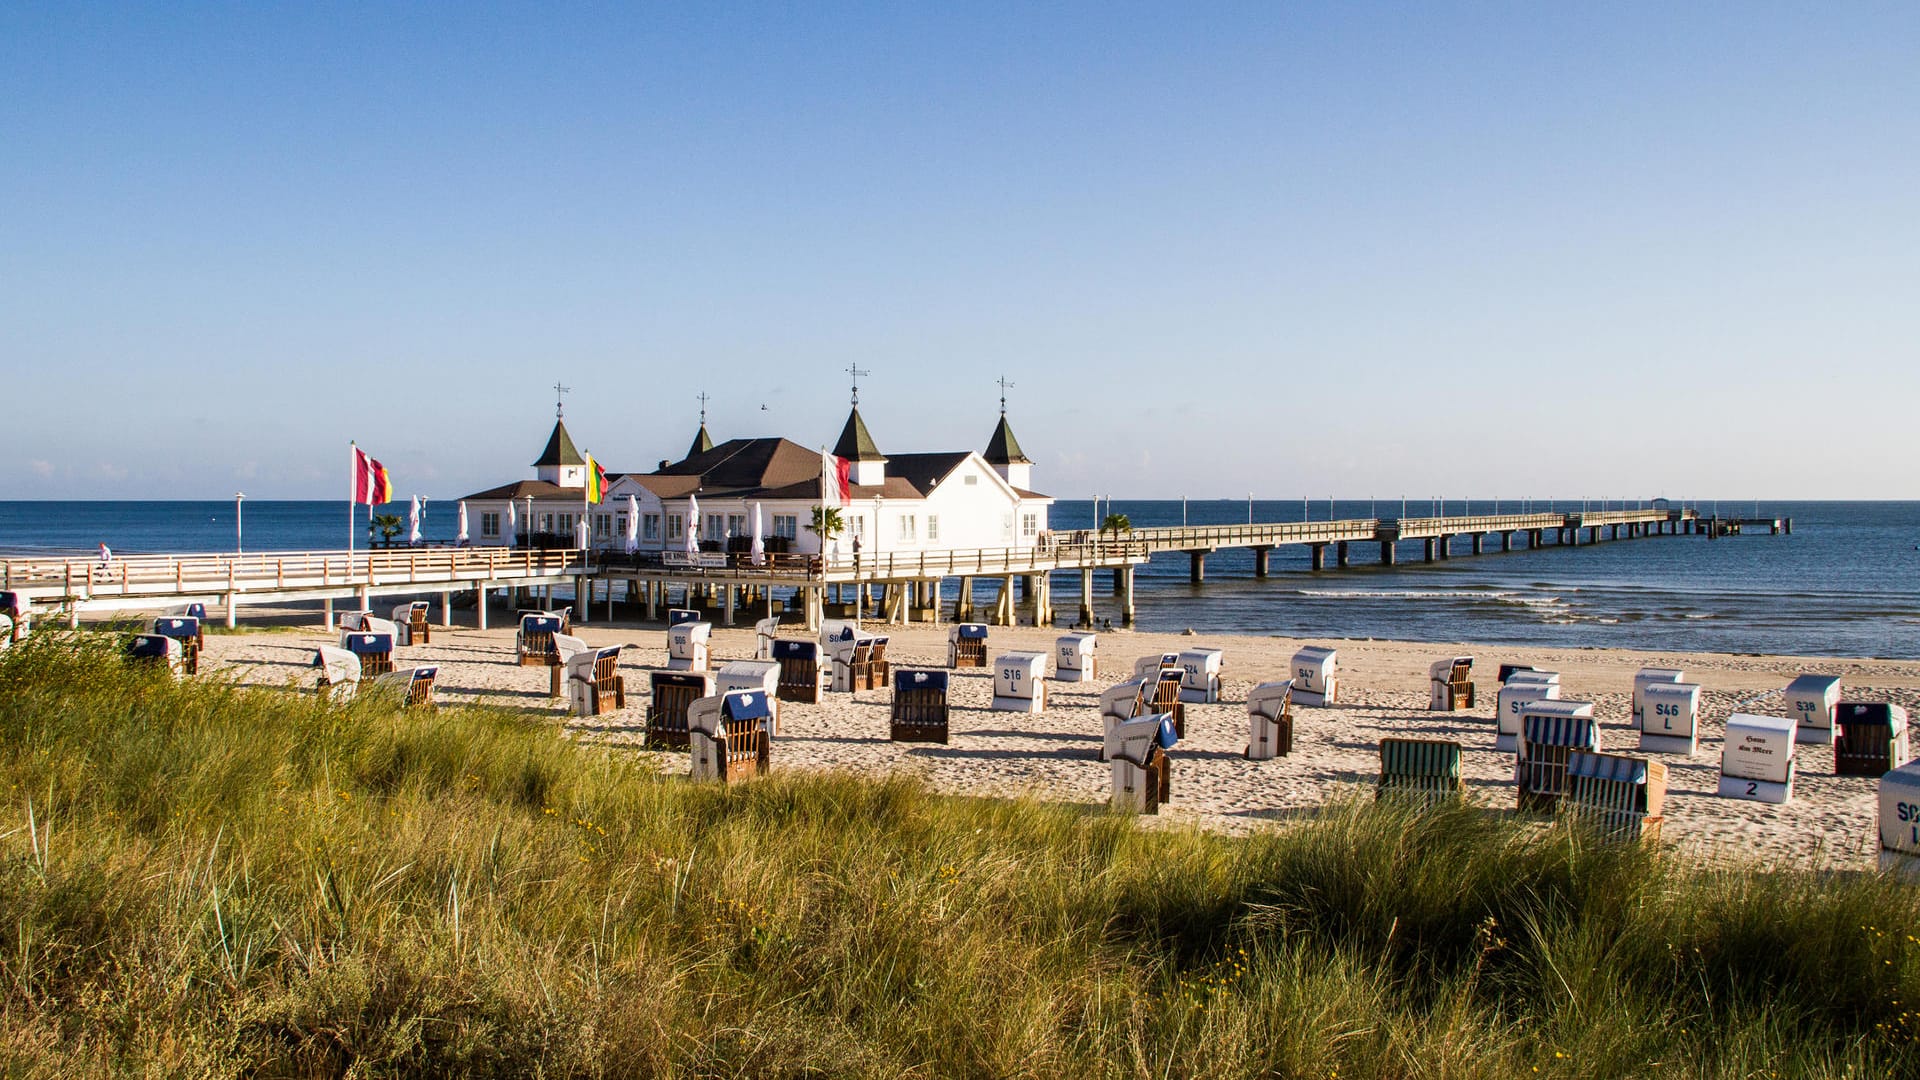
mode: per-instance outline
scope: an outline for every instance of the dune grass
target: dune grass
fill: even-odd
[[[1920,1075],[1920,890],[1868,876],[1707,869],[1470,809],[1425,813],[1355,801],[1292,828],[1247,838],[1139,827],[1126,818],[1050,803],[941,797],[908,780],[784,774],[723,790],[659,773],[647,756],[582,747],[517,714],[469,707],[416,715],[127,670],[101,635],[47,633],[0,656],[0,1048],[9,1074],[718,1076],[1865,1077]]]

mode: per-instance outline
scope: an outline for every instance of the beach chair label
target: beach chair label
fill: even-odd
[[[1093,634],[1070,634],[1057,637],[1055,644],[1055,681],[1067,683],[1083,683],[1095,681],[1096,676],[1095,652],[1097,647],[1097,636]]]
[[[1187,703],[1209,704],[1219,701],[1220,677],[1223,666],[1224,652],[1216,647],[1183,651],[1178,654],[1178,666],[1182,676],[1180,692],[1181,701]]]
[[[1794,772],[1795,722],[1792,718],[1735,713],[1727,719],[1718,795],[1774,803],[1784,803],[1791,798]]]
[[[1801,675],[1792,680],[1784,690],[1787,715],[1797,721],[1796,741],[1803,744],[1827,745],[1833,741],[1835,713],[1841,697],[1841,681],[1838,677],[1821,675]]]
[[[1640,727],[1639,745],[1642,750],[1691,756],[1697,751],[1697,723],[1701,690],[1697,684],[1679,683],[1663,683],[1645,686],[1639,690],[1643,717]]]
[[[1300,649],[1294,654],[1291,665],[1293,686],[1292,697],[1296,703],[1317,707],[1333,704],[1337,701],[1337,649],[1323,647],[1309,646]]]
[[[1046,687],[1042,677],[1047,654],[1023,651],[1004,654],[994,660],[994,687],[991,708],[997,711],[1037,713],[1045,709]]]

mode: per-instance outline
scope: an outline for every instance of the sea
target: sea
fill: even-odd
[[[1191,585],[1187,555],[1157,554],[1138,576],[1136,615],[1139,629],[1323,637],[1920,659],[1920,502],[1747,502],[1689,504],[1724,517],[1792,517],[1792,535],[1769,535],[1765,529],[1715,540],[1683,535],[1498,553],[1469,556],[1464,538],[1451,561],[1423,563],[1419,544],[1402,544],[1397,567],[1379,565],[1377,544],[1353,543],[1351,567],[1312,572],[1305,547],[1274,550],[1267,579],[1254,579],[1250,551],[1227,549],[1208,556],[1205,585]],[[343,502],[245,500],[238,523],[233,502],[0,501],[0,554],[91,554],[102,541],[121,553],[342,549],[350,526]],[[1108,513],[1125,514],[1134,527],[1401,516],[1401,502],[1202,500],[1059,500],[1050,519],[1055,531],[1092,528]],[[1576,500],[1448,501],[1447,515],[1580,509]],[[454,504],[429,501],[422,530],[427,543],[449,543],[457,531]],[[1060,574],[1054,582],[1055,604],[1065,622],[1078,606],[1079,574]],[[1096,616],[1118,619],[1108,574],[1096,576]],[[1423,501],[1404,512],[1425,517],[1440,508]],[[357,519],[356,546],[365,544],[365,510]],[[378,509],[405,516],[403,503]]]

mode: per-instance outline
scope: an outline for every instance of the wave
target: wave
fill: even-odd
[[[1473,590],[1372,590],[1303,589],[1295,591],[1295,595],[1327,599],[1394,600],[1451,600],[1475,603],[1497,603],[1533,607],[1546,607],[1565,604],[1559,596],[1535,596],[1509,592],[1492,592]]]

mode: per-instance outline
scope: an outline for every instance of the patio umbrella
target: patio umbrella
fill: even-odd
[[[468,513],[466,504],[463,499],[458,505],[458,533],[456,539],[456,544],[462,546],[469,544],[470,540],[469,534]]]
[[[763,537],[762,508],[760,503],[756,502],[753,507],[751,543],[750,550],[750,560],[753,565],[763,565],[766,561]]]
[[[516,505],[510,498],[507,504],[506,527],[506,533],[510,544],[517,543],[518,531]]]
[[[689,518],[685,532],[685,551],[689,553],[696,553],[699,549],[698,542],[699,510],[696,496],[689,494]]]
[[[422,541],[421,521],[422,510],[420,497],[416,495],[412,497],[409,515],[409,545],[419,545]]]
[[[629,554],[635,553],[638,548],[639,513],[635,496],[630,493],[627,497],[627,521],[625,539],[625,551]]]

